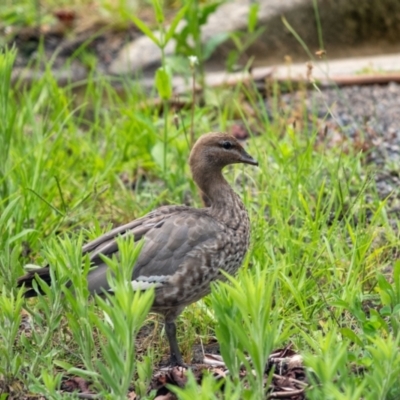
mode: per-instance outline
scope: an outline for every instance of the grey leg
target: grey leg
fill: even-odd
[[[185,366],[182,359],[182,355],[181,355],[177,341],[176,334],[176,328],[175,321],[167,321],[166,319],[165,324],[165,329],[168,340],[170,347],[170,364],[173,366]]]

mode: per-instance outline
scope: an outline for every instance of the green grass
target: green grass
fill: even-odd
[[[152,296],[135,297],[124,283],[125,269],[116,268],[120,296],[109,300],[113,307],[100,299],[89,300],[83,282],[89,265],[79,252],[82,244],[114,226],[138,217],[160,205],[186,202],[200,207],[200,200],[189,175],[187,163],[191,110],[179,112],[180,128],[175,127],[172,111],[165,120],[154,108],[142,106],[149,95],[125,80],[126,94],[123,99],[105,79],[89,77],[78,93],[71,86],[59,87],[49,72],[29,87],[9,85],[14,52],[0,54],[0,278],[0,399],[10,388],[19,387],[20,393],[41,393],[50,398],[60,398],[58,391],[62,375],[68,372],[92,379],[95,390],[105,398],[121,398],[132,382],[137,393],[144,393],[152,369],[168,353],[166,341],[160,331],[161,321],[150,315],[158,328],[147,345],[148,352],[135,356],[134,337],[145,318]],[[317,128],[292,127],[277,106],[271,121],[262,105],[262,100],[252,89],[236,87],[229,97],[217,90],[213,94],[213,103],[195,110],[195,135],[226,128],[238,116],[250,125],[250,118],[243,114],[242,102],[247,101],[255,111],[252,121],[262,133],[248,140],[248,152],[260,161],[260,168],[234,167],[227,169],[226,176],[245,201],[252,220],[252,247],[238,276],[228,284],[215,285],[209,297],[185,310],[179,322],[179,339],[186,361],[190,362],[193,343],[206,343],[212,335],[218,338],[225,361],[232,372],[232,382],[224,386],[224,398],[261,398],[265,390],[262,385],[263,366],[271,350],[293,343],[294,349],[304,357],[312,387],[307,394],[308,399],[398,399],[400,392],[398,377],[400,371],[399,340],[400,264],[391,258],[400,240],[388,223],[384,201],[377,199],[372,168],[366,175],[363,155],[317,144]],[[59,280],[56,286],[42,288],[47,295],[25,302],[16,287],[16,280],[27,263],[50,264]],[[211,398],[218,385],[212,378],[203,381],[200,391],[191,379],[186,389],[177,390],[181,399]],[[33,330],[25,333],[19,330],[24,306],[31,315]],[[122,250],[122,265],[131,265],[137,253],[129,243]],[[235,374],[240,363],[256,371],[241,383]],[[73,296],[61,287],[69,279],[73,279],[76,290]],[[389,265],[393,266],[393,278],[384,277],[380,271]],[[168,173],[164,173],[164,146]],[[279,104],[275,94],[269,101]]]

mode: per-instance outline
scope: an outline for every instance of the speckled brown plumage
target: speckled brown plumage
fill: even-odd
[[[211,133],[202,136],[196,143],[192,150],[189,162],[193,177],[201,192],[206,196],[209,207],[198,209],[185,206],[163,206],[140,218],[107,233],[83,247],[83,253],[89,255],[94,267],[87,276],[88,288],[91,293],[100,293],[110,289],[107,279],[107,265],[101,260],[100,253],[109,257],[119,251],[115,237],[133,235],[136,241],[144,237],[144,245],[134,268],[131,285],[138,290],[143,290],[149,287],[155,287],[155,297],[152,310],[165,316],[166,330],[171,350],[171,364],[183,364],[176,338],[175,320],[184,307],[209,294],[211,281],[222,278],[221,269],[231,274],[235,273],[241,264],[249,245],[250,231],[248,214],[240,198],[232,189],[222,175],[222,170],[226,165],[237,163],[258,164],[253,158],[249,156],[234,137],[220,133]],[[31,272],[20,278],[18,283],[27,287],[26,297],[36,296],[36,292],[32,288],[32,281],[36,274],[51,284],[49,270],[45,267]]]

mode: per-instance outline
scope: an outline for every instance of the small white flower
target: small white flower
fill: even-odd
[[[194,68],[194,66],[198,64],[198,60],[197,56],[192,55],[188,57],[191,69],[192,68]]]

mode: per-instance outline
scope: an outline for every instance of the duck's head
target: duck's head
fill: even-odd
[[[242,163],[254,165],[258,165],[257,161],[247,153],[237,139],[233,136],[218,132],[212,132],[201,136],[196,142],[192,149],[189,161],[194,176],[199,169],[209,171],[213,169],[219,171],[224,167],[231,164]]]

